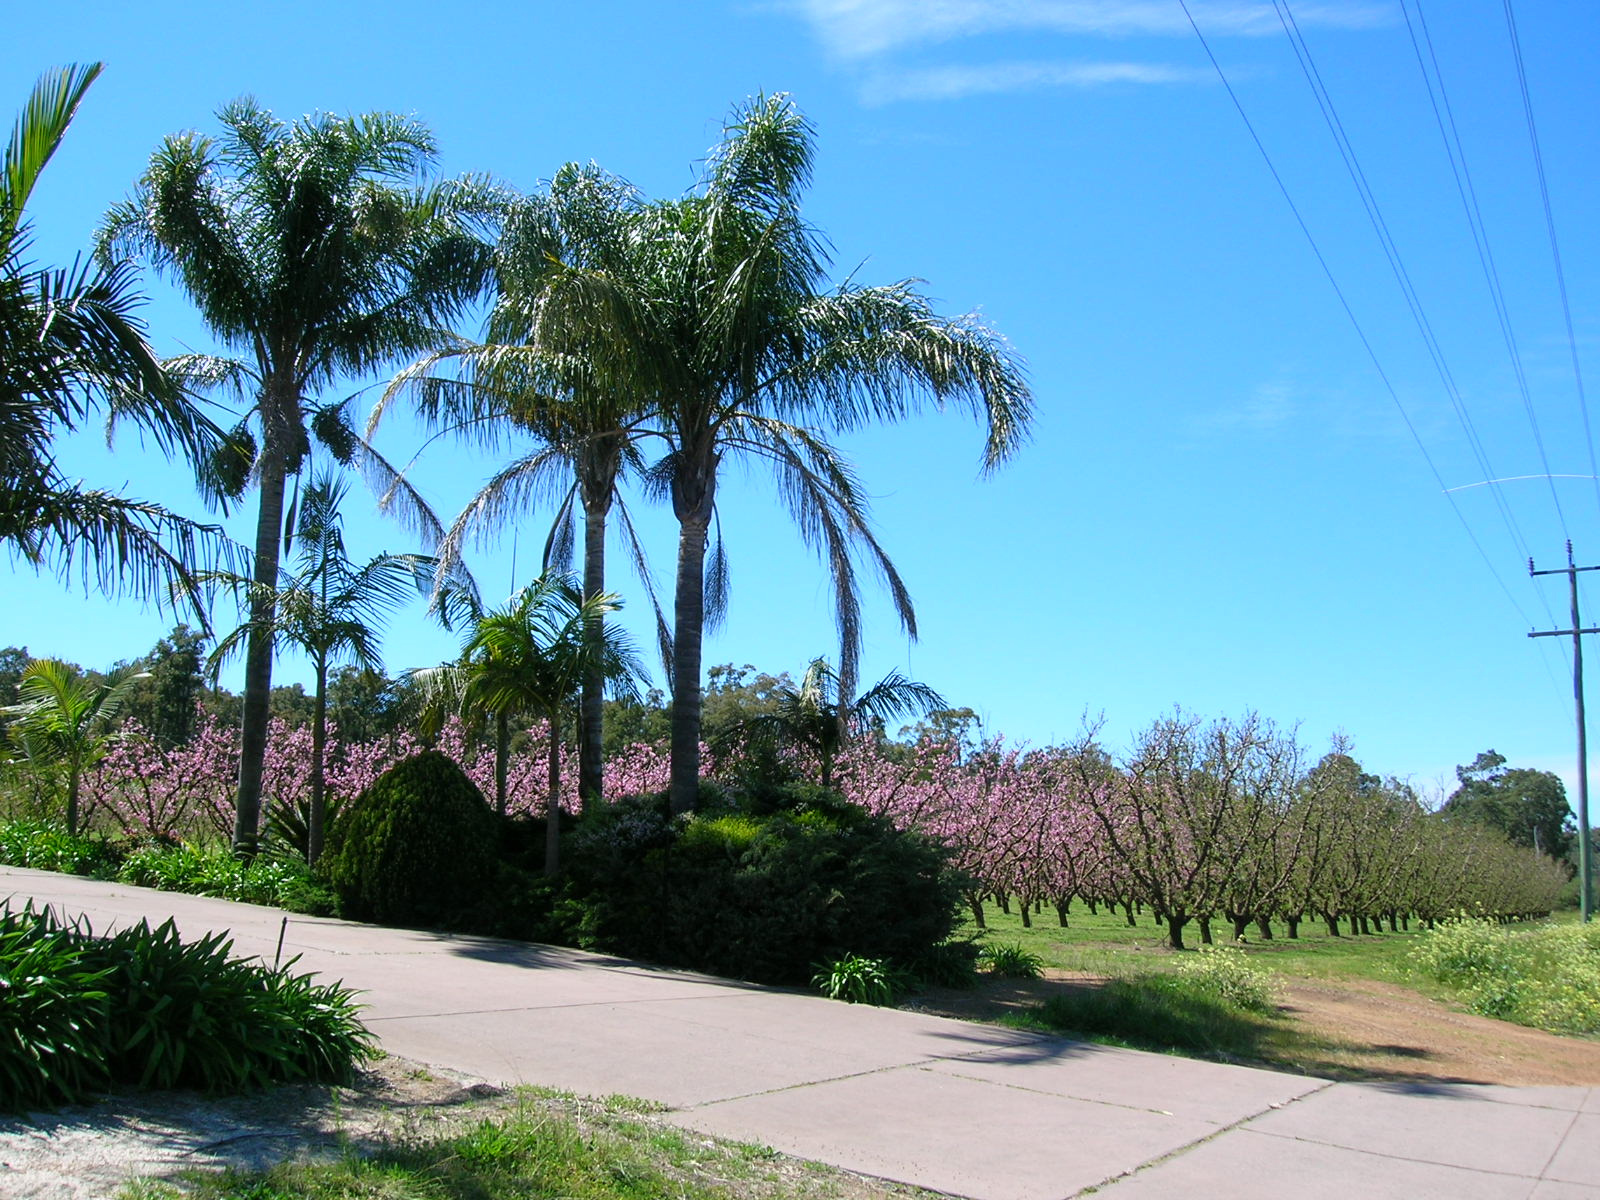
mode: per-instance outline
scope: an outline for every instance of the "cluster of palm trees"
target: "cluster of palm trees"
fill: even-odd
[[[85,283],[127,291],[127,261],[148,263],[185,292],[231,357],[188,355],[161,365],[125,313],[120,335],[105,346],[81,336],[47,346],[41,367],[13,364],[18,338],[76,308],[17,263],[14,232],[1,265],[0,537],[32,561],[65,567],[85,549],[105,580],[188,588],[228,579],[250,615],[237,639],[246,658],[236,844],[251,847],[257,830],[273,644],[300,584],[337,590],[322,543],[295,515],[300,478],[315,458],[355,467],[427,544],[435,606],[472,617],[461,663],[439,677],[495,713],[512,702],[459,673],[475,662],[486,680],[503,650],[462,562],[467,546],[547,501],[556,515],[546,547],[547,565],[560,563],[583,516],[583,582],[556,623],[590,647],[577,663],[581,793],[601,794],[601,690],[618,661],[604,651],[606,524],[614,511],[641,572],[644,555],[620,495],[625,482],[671,505],[680,529],[670,618],[655,607],[672,690],[671,797],[675,811],[691,809],[698,794],[702,632],[726,604],[725,565],[715,512],[722,464],[736,458],[771,468],[778,496],[831,574],[840,645],[834,708],[848,710],[858,678],[862,570],[880,575],[908,632],[916,632],[909,592],[871,530],[864,491],[829,436],[947,403],[973,412],[986,427],[985,468],[999,466],[1026,437],[1032,401],[1018,360],[1000,336],[973,317],[941,318],[912,284],[830,286],[827,247],[799,210],[812,167],[813,132],[787,97],[771,95],[738,107],[692,190],[676,200],[651,200],[597,166],[565,166],[536,195],[522,196],[480,177],[433,180],[434,140],[418,122],[389,114],[313,115],[288,124],[246,99],[220,110],[218,139],[187,133],[163,141],[131,196],[107,214]],[[258,487],[256,535],[248,572],[207,570],[204,549],[224,550],[214,531],[157,511],[125,517],[144,540],[114,543],[68,527],[16,524],[30,487],[72,496],[57,480],[26,475],[48,460],[48,437],[80,419],[88,397],[148,425],[193,460],[204,485],[223,498]],[[440,432],[482,447],[533,446],[500,469],[454,522],[441,522],[355,427],[348,400],[325,399],[342,381],[402,367],[368,420],[367,435],[395,404],[409,404]],[[45,78],[17,132],[2,200],[14,231],[27,190],[98,67]],[[247,411],[231,431],[200,418],[192,398],[207,391],[237,395]],[[483,298],[491,306],[481,341],[454,329]],[[287,583],[279,558],[297,528],[306,558]],[[302,515],[325,501],[333,484],[319,477],[302,497]],[[547,583],[500,614],[555,596]],[[12,441],[10,423],[32,420],[32,441]],[[411,585],[422,560],[390,560]],[[311,655],[363,651],[334,639]]]

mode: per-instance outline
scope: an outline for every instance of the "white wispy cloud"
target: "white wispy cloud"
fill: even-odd
[[[1204,431],[1232,433],[1275,431],[1293,423],[1301,413],[1301,399],[1293,388],[1281,381],[1259,384],[1252,392],[1231,406],[1212,411],[1197,418],[1195,425]]]
[[[973,96],[1057,87],[1090,88],[1116,84],[1169,84],[1209,82],[1214,76],[1197,68],[1130,62],[1006,62],[971,66],[958,65],[875,72],[862,83],[862,100],[870,105],[909,100],[945,100]]]
[[[788,0],[786,6],[804,16],[828,52],[844,60],[870,58],[903,48],[986,34],[1029,32],[1113,36],[1188,36],[1191,28],[1176,0]],[[1190,8],[1207,34],[1257,36],[1282,32],[1272,4],[1256,0],[1192,0]],[[1311,0],[1295,5],[1294,14],[1300,25],[1366,29],[1393,20],[1392,5],[1364,0]]]

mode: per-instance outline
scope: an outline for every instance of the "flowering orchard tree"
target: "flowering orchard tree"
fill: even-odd
[[[1322,916],[1331,933],[1360,935],[1464,912],[1505,919],[1548,912],[1567,881],[1561,865],[1490,830],[1426,809],[1405,786],[1364,774],[1342,744],[1307,771],[1293,737],[1256,718],[1206,723],[1178,713],[1154,723],[1118,761],[1096,744],[1091,729],[1075,745],[1028,750],[995,741],[967,753],[931,738],[910,746],[856,741],[837,759],[835,781],[846,797],[867,810],[940,841],[971,880],[966,896],[975,924],[984,926],[984,900],[1017,901],[1025,923],[1036,905],[1053,904],[1063,925],[1073,899],[1122,908],[1131,925],[1139,908],[1151,909],[1177,949],[1192,922],[1209,938],[1212,919],[1228,919],[1237,938],[1253,923],[1265,938],[1279,920],[1293,939],[1306,915]],[[163,750],[132,725],[83,781],[84,812],[133,836],[229,836],[238,766],[237,732],[203,717],[190,743]],[[263,775],[263,804],[289,828],[303,822],[314,750],[310,730],[273,725]],[[420,748],[408,733],[380,743],[343,742],[334,730],[327,743],[324,775],[335,803],[356,796],[389,766]],[[508,763],[508,813],[542,816],[546,799],[546,738],[533,730],[518,744]],[[667,749],[640,742],[609,757],[607,778],[611,795],[662,794],[670,785]],[[437,741],[487,795],[493,795],[496,754],[453,720]],[[733,756],[716,763],[702,746],[702,759],[733,788],[751,765]],[[563,762],[560,808],[579,812],[578,772]],[[816,764],[798,756],[791,765],[801,774]]]
[[[102,761],[84,777],[84,812],[132,836],[172,839],[188,836],[230,836],[238,768],[238,731],[201,712],[190,742],[163,749],[136,723],[130,721]],[[420,750],[420,743],[407,732],[390,739],[366,743],[342,741],[331,725],[323,762],[327,793],[335,804],[360,794],[388,767]],[[310,796],[314,742],[310,728],[292,729],[276,719],[270,727],[262,784],[263,810],[298,812]],[[665,749],[638,743],[621,750],[608,764],[608,781],[614,795],[649,794],[667,789],[670,763]],[[508,812],[540,816],[545,800],[547,739],[535,731],[511,758],[508,774]],[[493,795],[495,766],[492,748],[479,746],[461,723],[453,718],[439,734],[438,749],[457,761],[485,795]],[[561,806],[566,812],[580,811],[576,771],[564,768]]]

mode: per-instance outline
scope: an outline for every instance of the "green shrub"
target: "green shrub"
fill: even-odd
[[[144,922],[88,945],[87,959],[106,968],[108,1065],[114,1079],[145,1088],[193,1087],[214,1092],[244,1091],[276,1082],[307,1080],[344,1082],[358,1060],[371,1054],[371,1039],[356,1019],[352,993],[336,985],[321,985],[291,973],[293,963],[277,968],[230,957],[231,941],[218,932],[185,943],[170,920],[153,930]]]
[[[1024,948],[1020,943],[985,945],[978,953],[978,958],[991,974],[1005,978],[1038,979],[1042,977],[1045,963],[1041,956]]]
[[[1185,958],[1178,966],[1178,975],[1199,989],[1208,990],[1225,1002],[1242,1010],[1262,1012],[1272,1011],[1277,993],[1277,981],[1271,972],[1250,962],[1244,951],[1234,947],[1202,945],[1194,956]]]
[[[721,812],[680,819],[669,818],[660,799],[653,797],[622,801],[585,815],[569,844],[568,904],[577,914],[572,932],[582,944],[622,954],[768,983],[805,984],[817,965],[849,955],[910,965],[950,938],[957,925],[963,880],[936,843],[854,808],[835,814],[839,800],[762,814]]]
[[[213,1091],[238,1091],[284,1081],[346,1082],[358,1062],[374,1053],[370,1036],[358,1021],[351,993],[340,986],[314,983],[310,976],[229,957],[230,943],[219,933],[185,944],[170,920],[153,931],[145,922],[97,940],[85,924],[65,926],[45,912],[0,910],[0,1109],[11,1110],[81,1100],[108,1083],[157,1088],[191,1086]]]
[[[812,986],[817,988],[828,998],[847,1002],[885,1006],[894,1003],[895,991],[890,968],[883,961],[849,955],[825,965],[812,978]]]
[[[906,968],[921,985],[954,988],[970,988],[977,984],[977,964],[980,952],[978,944],[972,940],[963,938],[936,944],[906,963]]]
[[[149,843],[128,853],[117,873],[118,880],[138,886],[290,909],[315,915],[330,915],[335,909],[333,895],[312,874],[302,860],[290,853],[264,852],[246,863],[225,846],[200,846],[190,843],[177,844]]]
[[[344,911],[348,916],[399,925],[451,925],[478,906],[495,874],[498,832],[494,815],[478,789],[455,762],[440,752],[428,751],[393,765],[348,806],[334,826],[325,871]]]
[[[89,836],[68,834],[64,824],[32,819],[18,819],[0,823],[0,864],[76,874],[100,876],[114,873],[117,862],[117,852],[102,839]]]
[[[0,908],[0,1110],[16,1111],[71,1102],[105,1085],[109,1078],[105,1058],[106,968],[86,959],[83,941],[45,910],[36,911],[30,906],[19,912]]]

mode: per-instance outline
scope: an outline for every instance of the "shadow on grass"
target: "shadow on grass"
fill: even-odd
[[[1195,1053],[1211,1057],[1262,1061],[1271,1057],[1271,1040],[1281,1026],[1271,1017],[1241,1010],[1208,991],[1171,975],[1138,975],[1114,978],[1097,985],[1074,988],[1054,995],[1024,1018],[1027,1024],[1066,1034],[1112,1039],[1135,1048]]]
[[[1434,1055],[1419,1047],[1348,1043],[1318,1035],[1295,1019],[1292,1007],[1260,1012],[1241,1010],[1204,988],[1170,975],[1136,975],[1066,984],[1042,1002],[1000,1018],[1010,1027],[1137,1049],[1177,1054],[1337,1080],[1366,1082],[1393,1087],[1407,1093],[1453,1095],[1473,1079],[1441,1075],[1420,1065]],[[1386,1054],[1391,1063],[1372,1061],[1367,1054]]]

